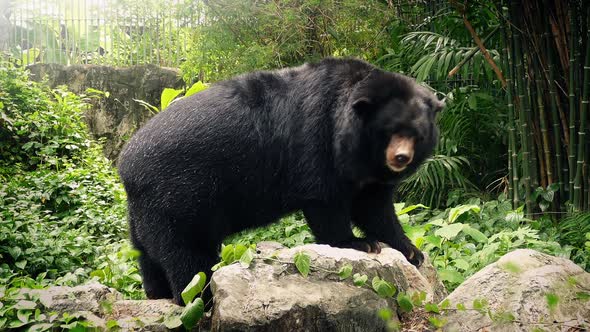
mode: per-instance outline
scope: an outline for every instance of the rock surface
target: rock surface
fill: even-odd
[[[438,301],[445,295],[444,288],[437,280],[433,283],[408,262],[401,253],[390,248],[384,248],[381,254],[369,254],[350,249],[333,248],[326,245],[307,245],[289,249],[280,249],[274,244],[259,246],[259,257],[269,257],[272,250],[278,249],[268,261],[256,260],[247,268],[237,264],[224,267],[214,273],[211,284],[215,295],[215,300],[211,328],[216,331],[385,331],[385,324],[377,315],[378,309],[396,307],[394,298],[385,299],[378,296],[370,287],[373,277],[378,276],[405,292],[424,291],[428,299]],[[341,282],[336,272],[345,264],[352,264],[353,272],[368,275],[367,287],[356,287],[350,278]],[[293,264],[295,255],[302,250],[311,257],[311,272],[307,278],[301,276]],[[436,275],[432,266],[427,262],[422,269],[431,272],[430,276]]]
[[[566,331],[587,331],[590,327],[590,300],[581,298],[590,296],[590,274],[569,260],[551,256],[527,249],[520,249],[507,254],[499,260],[483,269],[464,282],[447,297],[453,308],[460,302],[468,309],[464,311],[452,311],[444,316],[449,322],[445,327],[445,331],[536,331]],[[490,319],[489,314],[482,314],[475,310],[471,310],[475,299],[485,299],[495,320]],[[548,304],[556,299],[557,303],[553,305]]]
[[[86,284],[74,287],[56,286],[41,290],[27,290],[26,293],[38,296],[45,312],[50,312],[54,311],[60,313],[77,314],[89,321],[98,329],[106,330],[107,321],[116,321],[120,329],[126,331],[167,331],[164,321],[168,316],[181,313],[183,309],[167,300],[123,300],[122,295],[113,289],[94,281]]]
[[[123,68],[93,65],[74,65],[68,66],[57,64],[35,64],[27,67],[31,74],[31,79],[37,81],[46,80],[50,87],[56,87],[60,85],[67,85],[70,91],[77,93],[85,93],[87,87],[109,93],[108,97],[92,101],[92,106],[85,114],[85,120],[94,138],[104,138],[104,153],[110,160],[115,160],[125,142],[132,133],[154,115],[133,99],[146,101],[152,105],[159,107],[161,93],[164,88],[180,88],[183,84],[178,71],[170,68],[164,68],[153,65],[143,65]]]

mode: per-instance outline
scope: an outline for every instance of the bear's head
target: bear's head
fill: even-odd
[[[361,163],[365,165],[365,171],[363,175],[378,181],[389,181],[399,179],[413,172],[425,159],[431,155],[438,140],[439,133],[435,121],[435,116],[444,106],[444,102],[438,100],[434,94],[408,77],[398,74],[375,70],[355,86],[349,100],[350,109],[360,132],[355,143],[358,149],[356,153]]]

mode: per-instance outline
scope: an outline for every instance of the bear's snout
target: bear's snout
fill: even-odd
[[[386,151],[386,162],[388,167],[395,172],[400,172],[404,170],[412,161],[414,156],[414,150],[415,138],[398,135],[393,135],[391,138]]]

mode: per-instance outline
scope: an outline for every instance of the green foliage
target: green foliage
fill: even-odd
[[[212,267],[212,271],[215,271],[221,267],[231,264],[235,262],[239,262],[246,267],[250,264],[254,257],[256,245],[254,244],[250,245],[246,245],[239,243],[237,244],[232,244],[222,245],[221,254],[221,261]]]
[[[310,271],[310,264],[311,260],[309,255],[302,251],[300,251],[295,254],[294,259],[295,266],[302,276],[307,277]]]
[[[392,285],[392,284],[382,279],[377,276],[375,276],[372,280],[371,284],[374,291],[380,296],[384,298],[388,298],[393,296],[396,292],[397,291],[396,287]]]
[[[262,227],[237,233],[229,237],[224,241],[225,243],[242,244],[257,243],[263,241],[276,241],[287,247],[293,247],[314,242],[314,238],[301,212],[297,212],[285,217],[278,222]]]
[[[410,216],[400,214],[399,218],[406,233],[418,248],[428,253],[441,279],[449,289],[453,289],[468,277],[510,251],[519,248],[530,248],[555,255],[566,256],[570,254],[571,248],[561,246],[556,241],[549,238],[542,238],[540,224],[524,217],[522,209],[512,210],[511,203],[506,200],[505,196],[501,195],[497,200],[482,202],[478,199],[471,199],[465,204],[444,210],[424,210]],[[401,210],[401,206],[397,205],[397,210]]]
[[[383,1],[317,1],[313,0],[297,1],[288,0],[264,2],[250,0],[241,2],[222,0],[205,2],[204,15],[215,19],[206,20],[203,24],[195,28],[191,50],[181,68],[187,81],[197,77],[209,81],[215,81],[253,70],[277,68],[294,65],[327,56],[356,56],[370,60],[378,57],[391,38],[388,30],[399,24],[392,9]]]
[[[89,138],[81,115],[87,106],[85,97],[77,96],[61,88],[52,91],[39,84],[28,81],[26,72],[3,63],[0,69],[0,188],[0,284],[5,285],[0,295],[0,329],[17,327],[35,330],[55,327],[67,329],[82,329],[92,326],[79,315],[55,315],[40,312],[41,307],[34,296],[21,294],[21,288],[41,288],[52,284],[75,285],[94,277],[132,297],[140,298],[140,281],[134,252],[126,241],[125,208],[125,194],[110,163],[103,155],[100,147]],[[20,307],[24,303],[30,303],[27,307]]]

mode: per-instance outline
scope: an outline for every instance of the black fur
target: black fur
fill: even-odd
[[[213,85],[205,91],[178,101],[152,119],[134,135],[121,154],[119,172],[128,196],[130,232],[133,243],[142,253],[140,262],[145,290],[149,298],[173,298],[181,304],[180,293],[196,272],[205,271],[210,275],[210,268],[216,261],[222,238],[246,228],[268,224],[295,210],[302,210],[318,242],[373,252],[380,251],[377,240],[403,252],[415,266],[422,262],[423,256],[404,235],[392,207],[395,184],[412,171],[431,153],[439,134],[434,123],[434,112],[441,106],[434,96],[405,76],[381,71],[360,60],[327,59],[315,64],[269,72],[255,72]],[[417,139],[414,160],[405,171],[397,174],[386,167],[384,152],[393,133],[411,135]],[[351,222],[364,230],[368,239],[356,239],[351,232]]]

